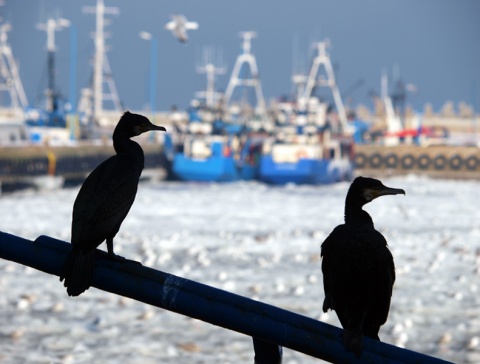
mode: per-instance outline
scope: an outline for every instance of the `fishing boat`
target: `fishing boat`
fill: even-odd
[[[236,61],[225,93],[221,94],[215,91],[214,82],[214,76],[225,72],[224,68],[215,66],[206,60],[205,65],[197,71],[207,74],[207,90],[197,94],[188,113],[188,122],[181,123],[178,111],[171,118],[177,131],[174,142],[168,134],[165,146],[167,156],[170,155],[171,163],[171,178],[189,181],[227,182],[242,180],[250,180],[258,178],[258,164],[263,135],[253,129],[260,127],[258,121],[264,119],[265,112],[263,96],[261,89],[255,57],[250,52],[250,43],[255,34],[254,32],[242,32],[243,44],[243,51]],[[251,87],[255,89],[257,104],[257,108],[242,108],[233,101],[233,94],[236,87]],[[244,65],[249,66],[251,71],[251,77],[240,74]],[[243,112],[244,109],[254,110],[254,112]]]
[[[312,63],[308,76],[296,75],[293,79],[297,86],[297,96],[294,101],[279,103],[277,107],[276,127],[272,136],[264,142],[259,170],[259,179],[265,183],[274,184],[284,184],[288,183],[303,184],[312,184],[331,183],[350,179],[352,175],[353,140],[351,127],[347,120],[346,114],[335,79],[329,56],[327,52],[328,40],[316,44],[318,52]],[[314,95],[314,88],[325,86],[331,90],[336,108],[336,112],[324,102]],[[322,69],[326,75],[317,77]]]
[[[351,158],[353,150],[351,140],[347,138],[332,138],[328,131],[319,131],[315,129],[299,134],[287,128],[281,128],[273,141],[264,143],[259,172],[259,180],[271,184],[285,184],[289,183],[300,184],[321,184],[332,183],[351,179],[352,173],[352,167]]]
[[[227,182],[241,180],[251,180],[256,178],[258,167],[256,155],[260,152],[260,147],[253,142],[238,125],[230,125],[222,126],[223,121],[217,120],[213,128],[212,124],[195,122],[189,124],[189,132],[185,134],[180,149],[174,155],[172,166],[172,173],[174,178],[186,181]]]
[[[352,138],[334,130],[328,122],[321,125],[314,123],[306,123],[302,126],[304,115],[296,115],[297,125],[278,125],[273,136],[267,139],[263,144],[259,170],[259,180],[269,184],[285,184],[289,183],[300,184],[321,184],[332,183],[351,179],[353,171],[352,163],[353,147]]]

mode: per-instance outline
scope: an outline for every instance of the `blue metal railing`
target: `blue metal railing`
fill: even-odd
[[[440,364],[446,361],[384,343],[365,338],[363,353],[359,359],[345,349],[342,343],[341,329],[289,311],[206,285],[156,270],[128,261],[121,262],[108,259],[105,252],[98,251],[100,256],[95,267],[92,286],[100,289],[185,315],[222,327],[235,331],[334,363],[383,363],[396,364],[405,363]],[[47,236],[40,236],[34,242],[9,234],[0,232],[0,257],[9,260],[32,267],[50,274],[59,275],[65,258],[70,248],[70,244]]]

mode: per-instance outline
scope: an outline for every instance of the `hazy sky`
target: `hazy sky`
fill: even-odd
[[[480,0],[474,0],[298,0],[294,1],[278,0],[180,0],[105,0],[106,5],[119,7],[119,16],[110,16],[111,24],[107,29],[112,35],[107,42],[111,49],[108,55],[120,97],[126,108],[140,110],[148,101],[149,43],[139,38],[139,31],[150,31],[158,40],[158,87],[157,108],[165,110],[174,104],[181,108],[187,107],[195,92],[206,88],[205,75],[196,73],[195,66],[202,63],[202,49],[207,46],[221,50],[223,62],[227,67],[227,74],[217,78],[217,87],[224,90],[236,58],[241,49],[240,31],[253,30],[259,34],[252,44],[252,51],[256,57],[264,93],[267,100],[291,93],[291,77],[294,65],[307,67],[312,54],[310,43],[326,38],[330,38],[332,62],[337,66],[337,77],[340,91],[345,92],[361,79],[365,82],[348,96],[354,104],[361,102],[371,107],[370,91],[380,92],[380,77],[383,69],[392,77],[396,68],[405,82],[415,84],[419,92],[409,95],[408,102],[420,111],[427,101],[437,110],[447,101],[474,103],[477,113],[480,109]],[[51,0],[7,0],[0,11],[13,27],[9,37],[15,57],[19,61],[21,77],[30,103],[39,105],[46,82],[46,34],[35,27],[49,15],[58,14],[70,20],[77,27],[77,89],[88,86],[92,76],[91,60],[94,48],[91,33],[95,27],[95,15],[81,13],[84,5],[95,5],[95,0],[73,1]],[[70,30],[56,33],[57,53],[57,78],[60,90],[69,97],[69,70]],[[173,13],[184,13],[188,19],[199,22],[199,30],[190,31],[190,41],[182,45],[164,27]]]

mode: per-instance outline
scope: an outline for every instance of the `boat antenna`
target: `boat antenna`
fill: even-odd
[[[304,63],[300,55],[300,48],[299,43],[298,34],[295,33],[293,38],[292,49],[293,47],[292,58],[292,73],[291,80],[294,88],[292,93],[295,97],[295,99],[298,103],[299,98],[301,97],[304,90],[307,77],[305,74]]]

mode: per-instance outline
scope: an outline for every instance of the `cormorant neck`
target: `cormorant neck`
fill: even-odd
[[[356,224],[354,225],[373,227],[373,221],[368,213],[362,209],[363,203],[356,199],[351,198],[347,195],[345,207],[345,223],[348,225]]]
[[[121,130],[115,129],[113,136],[113,145],[117,155],[131,155],[135,157],[141,161],[143,166],[144,155],[142,149],[138,143],[130,139],[130,135]]]

